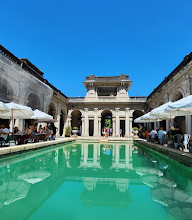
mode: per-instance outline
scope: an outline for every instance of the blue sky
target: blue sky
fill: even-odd
[[[0,43],[19,58],[27,58],[44,72],[44,77],[64,93],[68,96],[85,96],[86,91],[82,83],[88,75],[93,74],[100,76],[109,76],[118,75],[123,73],[128,75],[133,82],[129,94],[133,96],[136,95],[149,95],[158,84],[183,60],[184,56],[191,52],[192,40],[192,19],[191,15],[192,7],[192,0],[186,0],[108,0],[33,0],[5,1],[1,1],[1,26]]]

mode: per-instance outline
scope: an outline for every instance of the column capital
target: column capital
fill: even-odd
[[[87,112],[88,112],[89,108],[84,108],[84,111]]]
[[[125,108],[125,112],[129,112],[130,110],[130,108]]]
[[[118,112],[119,112],[120,108],[115,108],[115,111]]]
[[[98,110],[98,108],[94,108],[94,112],[97,112]]]

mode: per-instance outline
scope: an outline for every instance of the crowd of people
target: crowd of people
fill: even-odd
[[[163,127],[161,127],[157,130],[153,129],[150,131],[149,131],[145,128],[140,128],[138,134],[140,138],[146,139],[146,140],[154,143],[158,143],[162,145],[166,144],[168,145],[172,145],[175,141],[176,143],[175,137],[178,135],[180,135],[182,139],[183,133],[180,129],[179,126],[171,126],[169,130],[167,131],[165,131]]]
[[[103,137],[107,137],[112,136],[112,131],[113,133],[112,128],[106,127],[105,126],[102,130]]]
[[[12,137],[12,139],[17,136],[22,136],[26,135],[29,136],[30,139],[34,140],[38,135],[42,134],[43,139],[44,141],[51,140],[55,140],[57,130],[59,129],[55,127],[54,123],[50,124],[46,124],[43,128],[42,125],[39,125],[39,128],[37,123],[26,126],[24,131],[22,132],[18,127],[14,127],[12,132],[9,127],[9,126],[4,123],[1,124],[0,125],[0,142],[4,142],[7,141],[8,137]]]

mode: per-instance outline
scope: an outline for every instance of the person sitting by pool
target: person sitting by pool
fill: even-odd
[[[31,130],[27,127],[26,127],[24,132],[26,135],[30,135],[31,134]]]
[[[5,124],[1,124],[0,127],[1,128],[0,131],[0,141],[4,141],[7,140],[8,134],[9,134],[9,130]]]
[[[15,127],[13,130],[13,134],[20,134],[21,132],[18,127]]]
[[[157,134],[158,136],[159,141],[161,145],[164,144],[165,140],[166,140],[165,136],[167,133],[168,132],[164,131],[163,127],[161,127],[158,132]]]

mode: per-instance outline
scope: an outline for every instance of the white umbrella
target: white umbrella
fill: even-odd
[[[166,110],[171,103],[172,105],[172,102],[167,102],[169,103],[166,103],[152,110],[151,109],[150,115],[154,117],[156,117],[162,119],[169,119],[171,115],[171,118],[174,118],[174,115],[172,115],[166,111]]]
[[[33,110],[29,107],[18,104],[12,102],[10,103],[5,104],[8,109],[10,110],[9,112],[5,112],[1,114],[1,118],[8,119],[27,119],[34,115]]]
[[[34,115],[33,110],[29,107],[18,104],[12,102],[10,103],[5,104],[6,106],[10,111],[2,113],[1,116],[1,118],[6,119],[11,119],[12,121],[12,129],[13,127],[13,119],[28,119],[32,116]]]
[[[52,120],[53,118],[54,117],[50,115],[45,113],[46,112],[39,111],[41,110],[35,109],[37,110],[33,111],[34,115],[29,118],[31,119],[46,120]]]
[[[174,114],[178,116],[192,115],[192,95],[191,95],[189,96],[188,96],[177,101],[169,104],[165,111],[169,114],[170,113]]]
[[[10,111],[8,107],[2,102],[0,100],[0,113],[1,113],[5,112]],[[1,114],[0,117],[1,119]]]

